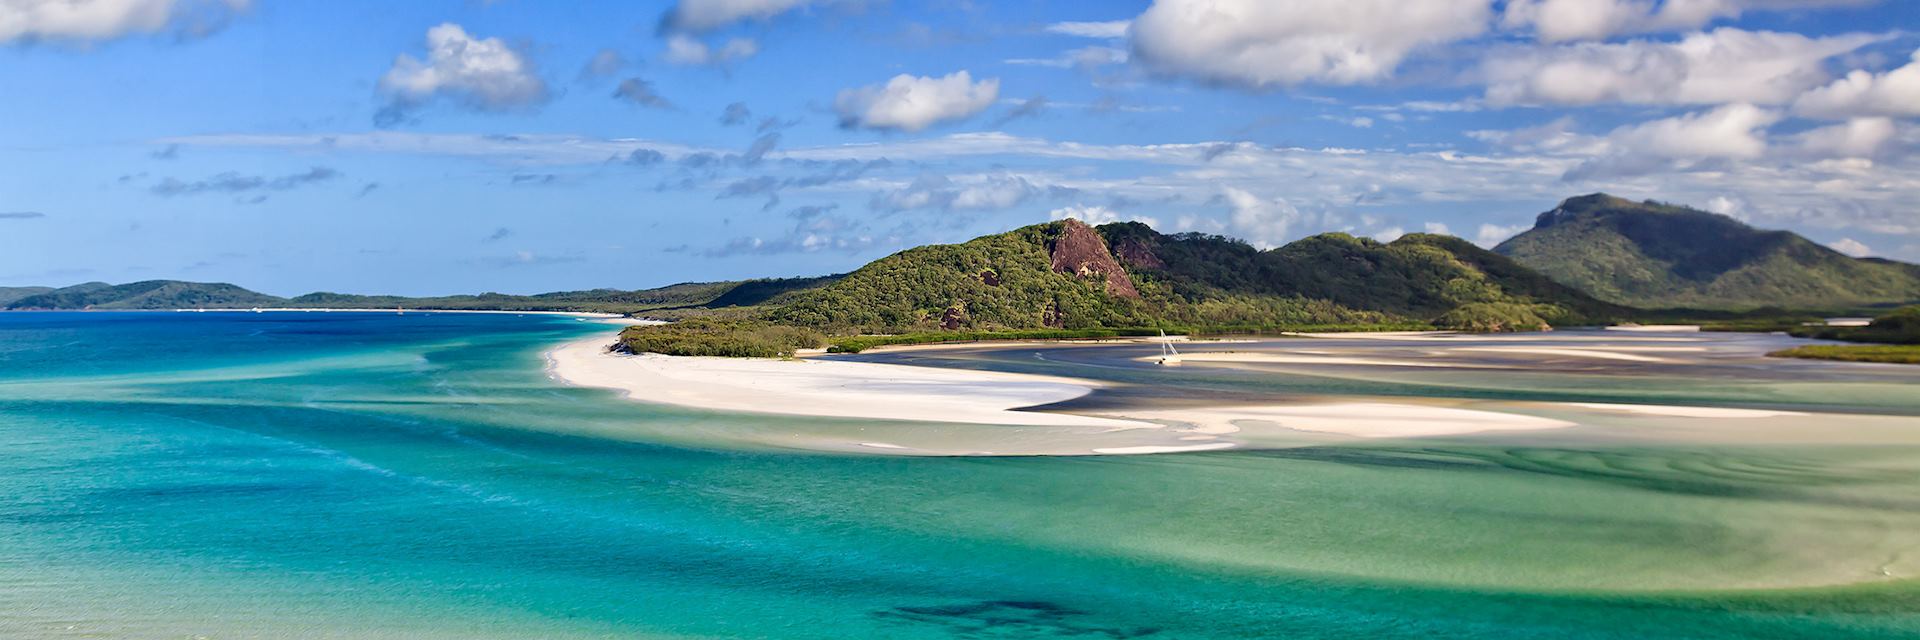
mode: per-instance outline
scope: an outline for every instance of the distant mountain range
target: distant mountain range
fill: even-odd
[[[227,284],[159,280],[117,285],[96,282],[57,289],[38,287],[0,288],[0,309],[373,308],[594,311],[668,317],[717,314],[844,333],[1159,326],[1255,327],[1408,323],[1474,330],[1517,330],[1631,318],[1650,308],[1739,309],[1761,307],[1825,309],[1920,300],[1920,265],[1845,256],[1790,232],[1757,230],[1730,218],[1688,208],[1596,194],[1573,198],[1539,217],[1535,227],[1488,251],[1450,235],[1410,234],[1386,243],[1341,233],[1320,234],[1266,251],[1221,235],[1163,234],[1135,221],[1093,227],[1072,219],[1034,225],[961,243],[910,248],[838,276],[679,284],[653,289],[567,291],[527,296],[492,293],[426,298],[318,293],[283,299]]]
[[[570,311],[630,313],[752,305],[789,290],[817,285],[828,278],[792,278],[722,282],[686,283],[635,291],[604,289],[550,293],[527,296],[492,293],[437,297],[374,296],[321,292],[285,298],[255,292],[230,284],[157,280],[118,285],[96,282],[62,288],[36,287],[0,288],[0,310],[159,310],[205,308],[228,309],[269,308],[389,308],[530,311]]]
[[[1874,258],[1852,258],[1791,232],[1759,230],[1726,216],[1685,207],[1651,202],[1633,202],[1602,193],[1568,199],[1555,209],[1539,215],[1533,228],[1498,245],[1494,250],[1565,284],[1613,303],[1646,308],[1747,309],[1761,307],[1816,309],[1920,301],[1920,266]]]

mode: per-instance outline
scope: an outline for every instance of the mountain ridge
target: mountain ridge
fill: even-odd
[[[1654,201],[1636,202],[1601,193],[1567,199],[1554,209],[1537,215],[1534,227],[1495,246],[1494,251],[1602,300],[1641,308],[1678,308],[1733,309],[1767,307],[1830,308],[1909,302],[1920,298],[1920,266],[1878,258],[1853,258],[1790,231],[1758,229],[1725,215]]]

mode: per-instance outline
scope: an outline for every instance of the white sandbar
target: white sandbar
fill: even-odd
[[[1271,423],[1290,430],[1326,433],[1365,438],[1424,437],[1499,431],[1521,431],[1555,429],[1577,426],[1570,422],[1540,417],[1479,410],[1422,405],[1367,402],[1344,402],[1306,405],[1270,405],[1235,407],[1214,407],[1160,411],[1128,411],[1129,417],[1183,421],[1195,424],[1204,433],[1237,433],[1257,427],[1257,423]]]
[[[1801,416],[1809,415],[1801,412],[1766,410],[1684,406],[1597,403],[1564,403],[1571,405],[1594,410],[1618,412],[1657,416],[1700,418],[1715,418],[1744,419]]]
[[[1094,383],[1061,378],[1008,373],[827,360],[792,360],[611,354],[606,350],[609,340],[605,336],[569,343],[548,353],[554,376],[574,385],[620,390],[637,400],[723,411],[948,423],[1150,429],[1159,425],[1126,420],[1054,413],[1012,411],[1072,399],[1091,393]]]

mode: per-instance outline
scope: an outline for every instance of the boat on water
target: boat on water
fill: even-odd
[[[1181,357],[1171,344],[1171,339],[1162,330],[1160,334],[1161,356],[1154,362],[1161,366],[1179,366],[1181,363]]]

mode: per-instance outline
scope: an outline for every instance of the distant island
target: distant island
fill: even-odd
[[[993,338],[1071,338],[1179,332],[1207,333],[1435,329],[1495,333],[1626,322],[1707,322],[1711,328],[1785,330],[1842,312],[1876,315],[1897,304],[1920,300],[1920,265],[1846,256],[1790,232],[1758,230],[1726,216],[1674,205],[1594,194],[1569,199],[1538,217],[1536,226],[1489,251],[1452,236],[1411,233],[1387,243],[1343,233],[1319,234],[1267,251],[1228,237],[1195,233],[1164,234],[1136,221],[1093,226],[1071,219],[1034,225],[961,243],[909,248],[842,275],[678,284],[636,291],[604,289],[527,295],[485,294],[421,298],[319,292],[283,299],[228,284],[169,281],[0,289],[0,309],[371,308],[602,312],[681,321],[626,330],[620,339],[623,349],[685,355],[782,356],[813,347],[855,352],[876,345]]]

